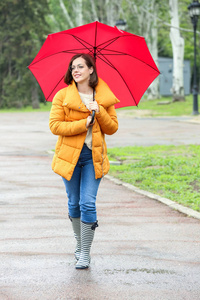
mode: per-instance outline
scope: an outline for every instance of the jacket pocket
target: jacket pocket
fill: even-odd
[[[58,158],[59,158],[70,163],[74,165],[76,165],[78,158],[80,154],[80,150],[76,148],[70,146],[63,143],[62,144],[58,153]]]

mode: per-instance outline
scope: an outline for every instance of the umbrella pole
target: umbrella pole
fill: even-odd
[[[90,124],[92,124],[94,122],[95,112],[93,109],[92,114],[92,118]],[[94,97],[95,91],[94,87],[93,90],[93,101],[95,101],[95,95]]]
[[[96,48],[98,47],[94,46],[93,48],[94,50],[94,55],[93,53],[95,63],[96,65]],[[93,109],[92,114],[92,119],[90,123],[91,124],[94,122],[95,112]],[[93,101],[95,101],[95,95],[94,97],[95,93],[95,89],[93,87]],[[96,45],[96,39],[95,40],[95,45]],[[96,33],[95,36],[96,37]]]

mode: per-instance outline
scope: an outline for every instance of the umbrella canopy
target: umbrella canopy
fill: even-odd
[[[87,53],[93,55],[96,61],[98,76],[104,80],[109,86],[113,92],[120,101],[120,103],[116,104],[116,108],[127,106],[133,106],[138,104],[142,96],[148,87],[152,82],[160,73],[147,47],[144,37],[139,36],[120,30],[116,27],[109,26],[96,21],[92,23],[49,35],[35,58],[28,67],[36,78],[42,90],[47,101],[51,101],[58,90],[65,87],[64,76],[67,70],[69,62],[73,55],[80,53]]]

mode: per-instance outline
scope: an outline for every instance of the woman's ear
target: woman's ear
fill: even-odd
[[[94,70],[92,66],[90,69],[90,76],[92,74]]]

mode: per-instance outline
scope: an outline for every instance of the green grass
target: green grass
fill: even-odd
[[[148,117],[155,116],[188,116],[192,114],[193,104],[193,98],[191,94],[190,96],[186,96],[186,101],[182,102],[172,102],[172,97],[163,97],[157,100],[151,100],[149,101],[145,100],[145,97],[141,100],[138,106],[138,107],[133,106],[129,107],[121,108],[118,110],[125,110],[129,112],[130,113],[135,113],[135,114],[141,111],[145,111],[145,117],[150,116]],[[40,104],[40,109],[34,109],[30,106],[20,109],[13,108],[7,109],[0,109],[0,113],[5,112],[23,112],[46,111],[50,111],[52,102],[46,102],[45,104],[43,103]],[[158,105],[158,102],[162,102],[164,101],[170,101],[171,103],[170,104],[162,105]]]
[[[146,110],[145,116],[150,116],[148,117],[155,116],[188,116],[192,114],[193,106],[193,99],[192,95],[190,95],[185,97],[185,101],[173,102],[172,101],[172,97],[162,97],[161,99],[155,100],[147,100],[143,98],[138,105],[138,107],[133,107],[133,106],[125,108],[120,108],[119,110],[123,109],[124,110]],[[171,103],[169,104],[157,104],[160,102],[164,102],[166,101]]]
[[[140,147],[136,146],[132,147],[114,148],[108,149],[109,160],[117,160],[122,162],[122,165],[117,166],[111,165],[110,173],[109,174],[123,181],[131,184],[142,189],[170,199],[200,212],[200,146],[196,145],[182,146],[163,146],[155,145],[157,146],[145,147]]]
[[[18,112],[43,112],[48,111],[46,112],[50,111],[52,103],[51,102],[48,102],[44,103],[40,103],[40,108],[38,109],[33,109],[32,106],[27,106],[23,108],[18,109],[16,108],[10,108],[0,109],[0,113],[15,112],[15,113]]]

